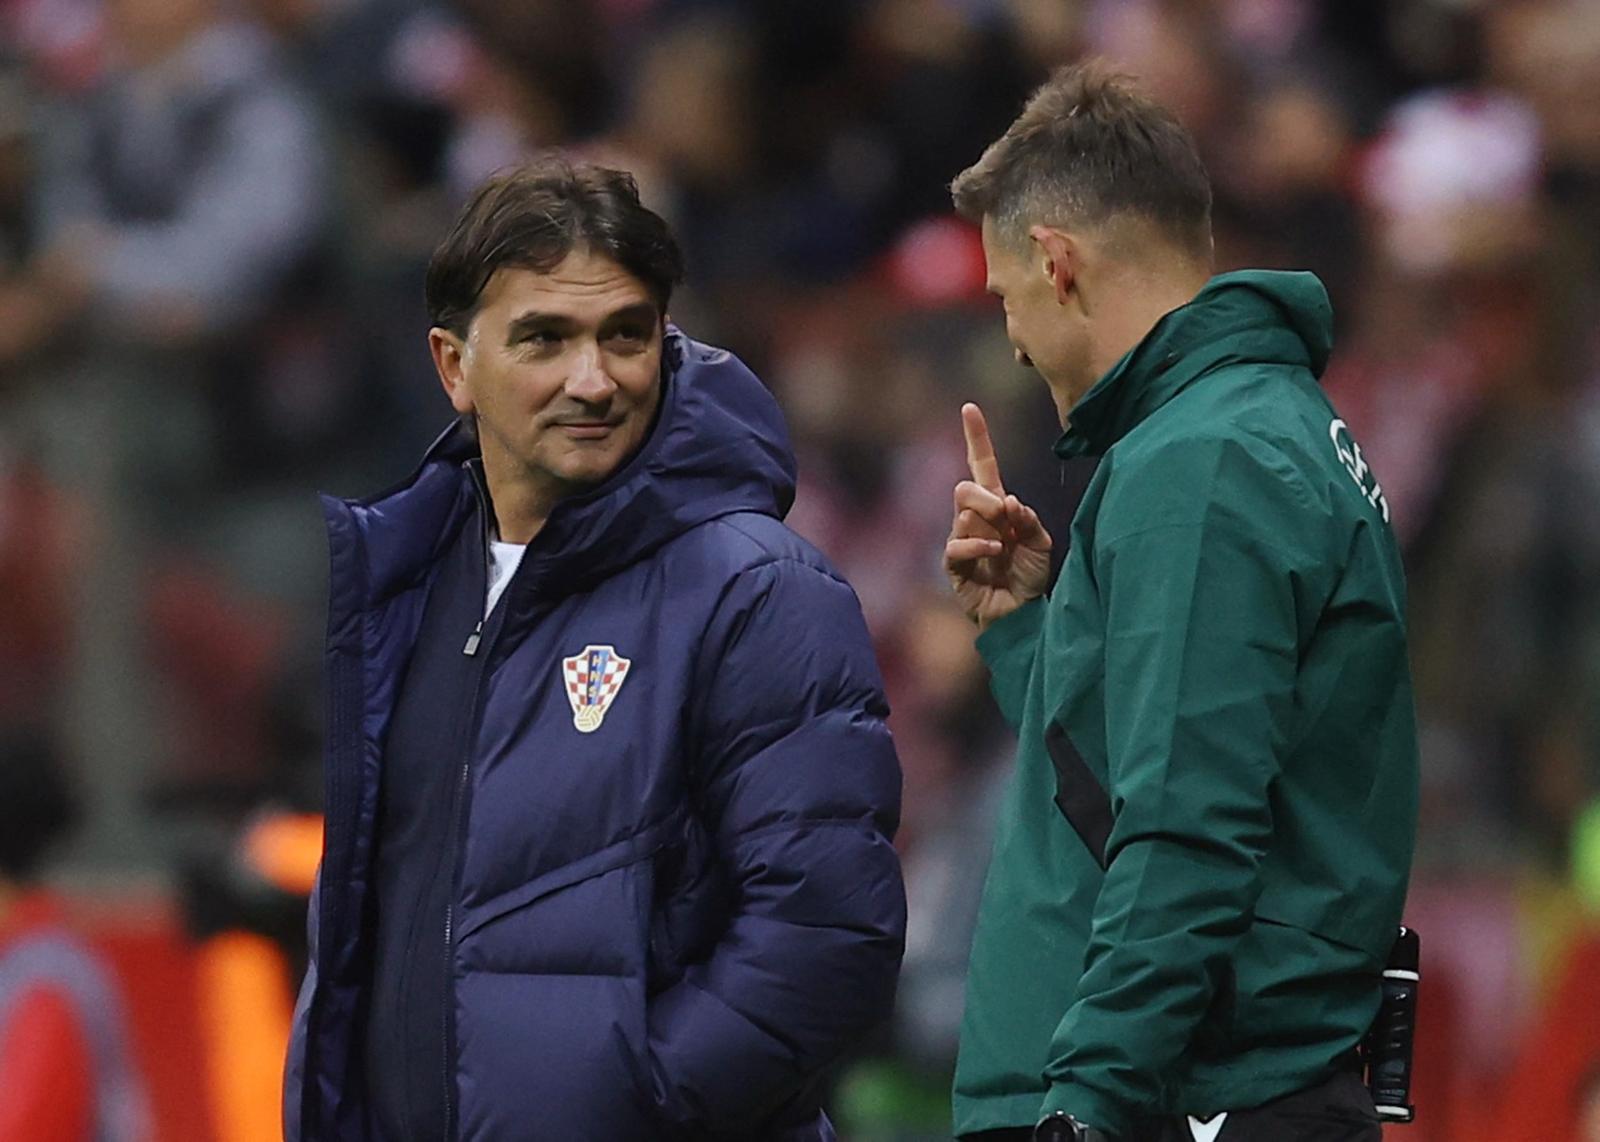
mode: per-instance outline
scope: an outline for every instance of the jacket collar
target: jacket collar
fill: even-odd
[[[637,453],[600,486],[560,502],[526,552],[516,588],[566,591],[603,578],[643,558],[675,536],[701,522],[733,512],[752,511],[783,518],[793,500],[796,468],[778,405],[757,377],[730,353],[694,341],[671,326],[664,343],[661,408],[651,432]],[[471,515],[477,500],[470,469],[480,454],[471,428],[458,421],[433,442],[416,472],[399,486],[369,499],[346,503],[363,538],[368,571],[368,599],[374,601],[416,582]]]
[[[1169,312],[1082,397],[1069,413],[1069,426],[1053,448],[1059,457],[1099,456],[1184,389],[1215,368],[1232,363],[1277,363],[1304,366],[1320,377],[1331,349],[1331,307],[1320,281],[1313,274],[1270,271],[1238,271],[1213,277],[1189,303]]]

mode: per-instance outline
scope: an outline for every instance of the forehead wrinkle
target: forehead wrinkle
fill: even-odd
[[[633,274],[609,256],[597,253],[585,245],[578,245],[565,258],[544,275],[551,280],[590,289],[603,289],[622,281],[638,284],[642,289],[645,285]]]
[[[636,307],[657,313],[658,307],[654,297],[643,283],[621,270],[598,281],[579,277],[566,278],[524,270],[527,277],[509,278],[498,284],[497,296],[489,300],[484,309],[515,308],[516,312],[505,317],[509,326],[539,318],[579,324],[602,323],[619,313]]]

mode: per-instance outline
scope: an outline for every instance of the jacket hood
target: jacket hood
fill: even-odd
[[[664,341],[661,406],[654,427],[637,453],[600,486],[560,502],[527,550],[519,577],[530,589],[565,590],[609,575],[641,559],[687,529],[726,514],[750,511],[783,519],[794,499],[796,475],[793,453],[779,406],[761,381],[730,352],[694,341],[670,325]],[[415,582],[469,514],[475,494],[470,470],[480,453],[472,432],[458,421],[431,446],[417,472],[401,486],[364,501],[332,501],[329,525],[338,530],[340,508],[350,511],[365,541],[369,604]]]
[[[1320,378],[1332,350],[1332,307],[1322,282],[1312,273],[1248,270],[1214,276],[1190,302],[1164,315],[1145,338],[1108,371],[1071,410],[1068,430],[1055,447],[1061,457],[1102,453],[1146,417],[1209,370],[1226,364],[1281,364],[1302,366]]]

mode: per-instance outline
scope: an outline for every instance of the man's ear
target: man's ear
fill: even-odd
[[[449,330],[436,326],[429,330],[429,345],[435,367],[443,388],[454,410],[459,414],[466,415],[472,413],[475,407],[470,390],[465,378],[464,361],[465,347],[461,338]]]
[[[1059,304],[1065,305],[1077,279],[1080,251],[1077,244],[1071,236],[1055,228],[1043,225],[1034,225],[1028,230],[1040,259],[1040,271],[1050,278]]]

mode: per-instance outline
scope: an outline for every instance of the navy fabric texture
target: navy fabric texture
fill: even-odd
[[[438,1139],[447,1137],[452,1077],[446,1063],[451,960],[447,930],[453,904],[455,836],[468,738],[488,654],[463,654],[468,633],[478,630],[486,587],[486,511],[481,505],[456,533],[431,586],[417,643],[399,691],[384,756],[373,869],[375,913],[367,973],[370,1001],[366,1006],[363,1071],[371,1118],[380,1138]]]
[[[459,807],[448,949],[451,1136],[462,1140],[766,1138],[800,1141],[833,1137],[811,1091],[818,1074],[889,1013],[904,938],[904,895],[893,841],[901,789],[880,679],[855,595],[816,551],[780,523],[793,497],[794,465],[776,402],[736,358],[668,330],[659,420],[641,451],[599,489],[561,503],[529,549],[501,604],[505,614],[486,654]],[[366,501],[325,500],[332,561],[328,647],[327,824],[323,865],[311,908],[312,960],[297,1008],[285,1087],[288,1142],[388,1142],[371,1126],[360,1032],[371,997],[375,820],[394,711],[443,555],[475,508],[470,433],[446,432],[405,485]],[[603,645],[631,663],[600,725],[580,731],[561,663]]]

